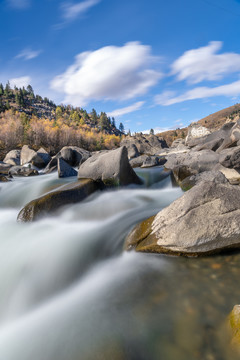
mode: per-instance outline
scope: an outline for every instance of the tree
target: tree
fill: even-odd
[[[62,117],[62,110],[60,106],[59,105],[56,109],[56,119],[58,119]]]
[[[112,122],[111,123],[113,128],[116,128],[116,124],[115,119],[116,118],[112,117]]]
[[[109,118],[107,116],[105,112],[101,112],[99,122],[99,124],[101,128],[101,130],[108,130],[109,128]]]
[[[151,128],[150,131],[150,135],[154,135],[154,129]]]
[[[119,127],[120,132],[124,133],[124,124],[123,126],[122,122],[120,122]]]
[[[0,96],[4,94],[4,88],[2,83],[0,83]]]
[[[8,81],[5,88],[4,93],[4,94],[7,98],[10,94],[10,92],[11,90],[9,81]]]
[[[93,108],[90,115],[91,115],[92,124],[95,125],[97,124],[98,116],[96,110]]]
[[[28,85],[27,88],[28,93],[30,94],[34,94],[34,93],[33,89],[31,85]]]

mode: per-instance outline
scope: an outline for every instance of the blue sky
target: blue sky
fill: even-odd
[[[86,0],[82,1],[32,0],[0,0],[0,13],[1,48],[0,57],[0,82],[5,84],[8,80],[17,86],[32,85],[36,93],[54,100],[56,104],[64,103],[82,107],[90,112],[93,107],[99,112],[104,111],[110,116],[114,116],[118,122],[123,122],[126,130],[143,131],[153,128],[157,131],[185,126],[209,114],[240,101],[240,0],[167,0]]]

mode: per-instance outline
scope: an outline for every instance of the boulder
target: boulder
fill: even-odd
[[[141,184],[141,181],[134,171],[129,163],[128,156],[128,152],[125,146],[114,150],[107,153],[99,154],[95,154],[87,160],[80,166],[78,174],[78,179],[87,178],[92,179],[96,181],[100,180],[109,185],[127,185],[133,183],[137,184]]]
[[[32,159],[37,155],[37,152],[32,149],[30,149],[28,145],[24,145],[22,148],[20,156],[20,165],[25,165],[23,164],[31,163]]]
[[[135,144],[130,144],[128,147],[128,158],[130,159],[135,158],[139,156],[139,153],[137,148]]]
[[[226,183],[208,182],[202,181],[184,194],[183,196],[175,201],[169,206],[158,213],[158,214],[136,226],[126,239],[126,248],[130,249],[135,246],[136,251],[165,253],[190,256],[198,256],[208,254],[217,253],[226,249],[235,248],[240,248],[240,224],[239,220],[240,212],[240,188]]]
[[[240,169],[240,146],[236,146],[231,148],[225,149],[219,152],[220,157],[219,158],[219,163],[225,167],[229,168]]]
[[[178,138],[174,140],[171,145],[171,148],[177,148],[182,146],[185,147],[185,140],[181,138]]]
[[[240,139],[240,120],[239,120],[235,122],[237,123],[229,123],[225,124],[225,126],[228,124],[233,124],[229,130],[226,134],[223,142],[217,151],[219,152],[224,149],[231,148],[229,147],[237,146],[237,144]]]
[[[188,129],[188,133],[186,137],[185,144],[190,146],[194,146],[194,144],[200,140],[198,139],[201,139],[205,137],[211,133],[211,131],[205,127],[197,123],[194,123],[190,125]]]
[[[141,167],[144,168],[146,168],[156,166],[164,165],[166,163],[166,159],[163,155],[162,157],[160,156],[148,156],[143,163]]]
[[[189,190],[189,189],[203,181],[221,183],[227,183],[228,181],[224,174],[222,172],[215,170],[211,171],[207,171],[194,175],[189,176],[180,181],[179,184],[184,191]]]
[[[11,176],[26,176],[24,177],[39,175],[38,171],[30,167],[18,166],[15,166],[11,167],[8,173]]]
[[[172,169],[173,175],[177,184],[181,186],[181,185],[184,180],[185,179],[194,176],[198,173],[197,170],[193,170],[193,169],[187,166],[183,165],[179,165]]]
[[[219,160],[219,155],[214,152],[210,150],[203,150],[201,151],[191,151],[187,153],[171,154],[170,153],[167,157],[167,161],[164,166],[168,169],[172,170],[177,167],[181,166],[182,167],[184,166],[189,168],[190,171],[196,171],[197,173],[205,171],[209,171],[213,169],[214,166],[218,164]]]
[[[41,148],[37,151],[37,152],[35,156],[34,155],[31,161],[30,161],[32,165],[36,166],[36,167],[41,169],[42,168],[46,167],[47,165],[50,161],[51,160],[51,156],[49,154],[45,149]]]
[[[98,190],[103,188],[102,184],[89,179],[85,179],[69,184],[65,185],[34,200],[33,200],[23,207],[18,216],[18,221],[29,222],[37,220],[45,215],[52,213],[57,210],[62,206],[69,204],[76,203],[81,201],[94,192]]]
[[[58,176],[60,178],[75,176],[79,175],[78,174],[78,172],[65,162],[62,158],[58,158],[57,160]]]
[[[78,147],[74,146],[64,146],[56,156],[57,158],[61,158],[72,167],[76,167],[78,166],[85,161],[91,156],[91,153],[88,151]]]
[[[1,161],[0,162],[0,174],[5,174],[7,175],[9,171],[12,166],[11,164],[7,164]]]
[[[131,159],[130,160],[129,162],[132,168],[141,167],[145,161],[148,157],[148,155],[141,155],[135,158]]]
[[[11,150],[11,151],[7,153],[3,161],[5,163],[9,164],[13,166],[18,165],[20,165],[20,158],[21,150]]]
[[[137,134],[134,136],[127,136],[122,140],[120,145],[122,146],[126,146],[128,150],[132,151],[131,150],[131,145],[135,145],[139,153],[139,154],[156,155],[164,148],[168,148],[166,141],[162,138],[159,137],[155,135],[144,135],[140,133],[141,134]]]
[[[214,170],[220,171],[227,179],[231,185],[236,185],[240,184],[240,172],[235,169],[226,168],[220,164],[217,164],[214,168]]]

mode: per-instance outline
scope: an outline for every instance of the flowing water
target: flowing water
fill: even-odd
[[[202,258],[182,258],[123,251],[124,238],[136,223],[156,213],[183,194],[179,188],[173,188],[169,177],[165,177],[160,167],[155,169],[138,171],[145,180],[145,186],[132,187],[96,193],[81,203],[65,207],[55,215],[33,223],[17,223],[16,219],[20,208],[29,201],[52,189],[74,179],[60,180],[53,174],[31,178],[15,179],[10,183],[1,183],[0,188],[0,360],[190,360],[218,360],[233,359],[225,329],[227,315],[240,300],[240,290],[238,283],[240,272],[240,255],[235,253],[223,256]]]

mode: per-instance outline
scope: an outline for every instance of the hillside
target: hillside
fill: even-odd
[[[14,148],[20,148],[23,144],[27,144],[35,148],[42,146],[52,153],[56,153],[62,146],[69,145],[73,145],[83,147],[88,150],[110,149],[119,145],[121,136],[124,134],[124,128],[121,122],[118,130],[114,118],[109,118],[104,111],[99,115],[94,108],[90,113],[81,108],[68,105],[55,105],[53,101],[34,94],[34,90],[30,85],[26,88],[16,88],[12,89],[8,81],[5,87],[0,83],[0,124],[1,128],[0,139],[0,149],[3,153]]]
[[[226,122],[233,121],[237,121],[240,117],[240,104],[236,104],[234,105],[229,107],[209,115],[203,118],[196,122],[196,123],[201,125],[207,128],[212,130],[216,130],[223,126]],[[171,130],[156,134],[160,137],[163,137],[169,146],[170,146],[173,141],[178,138],[185,138],[188,132],[188,128],[184,128],[173,130]]]

